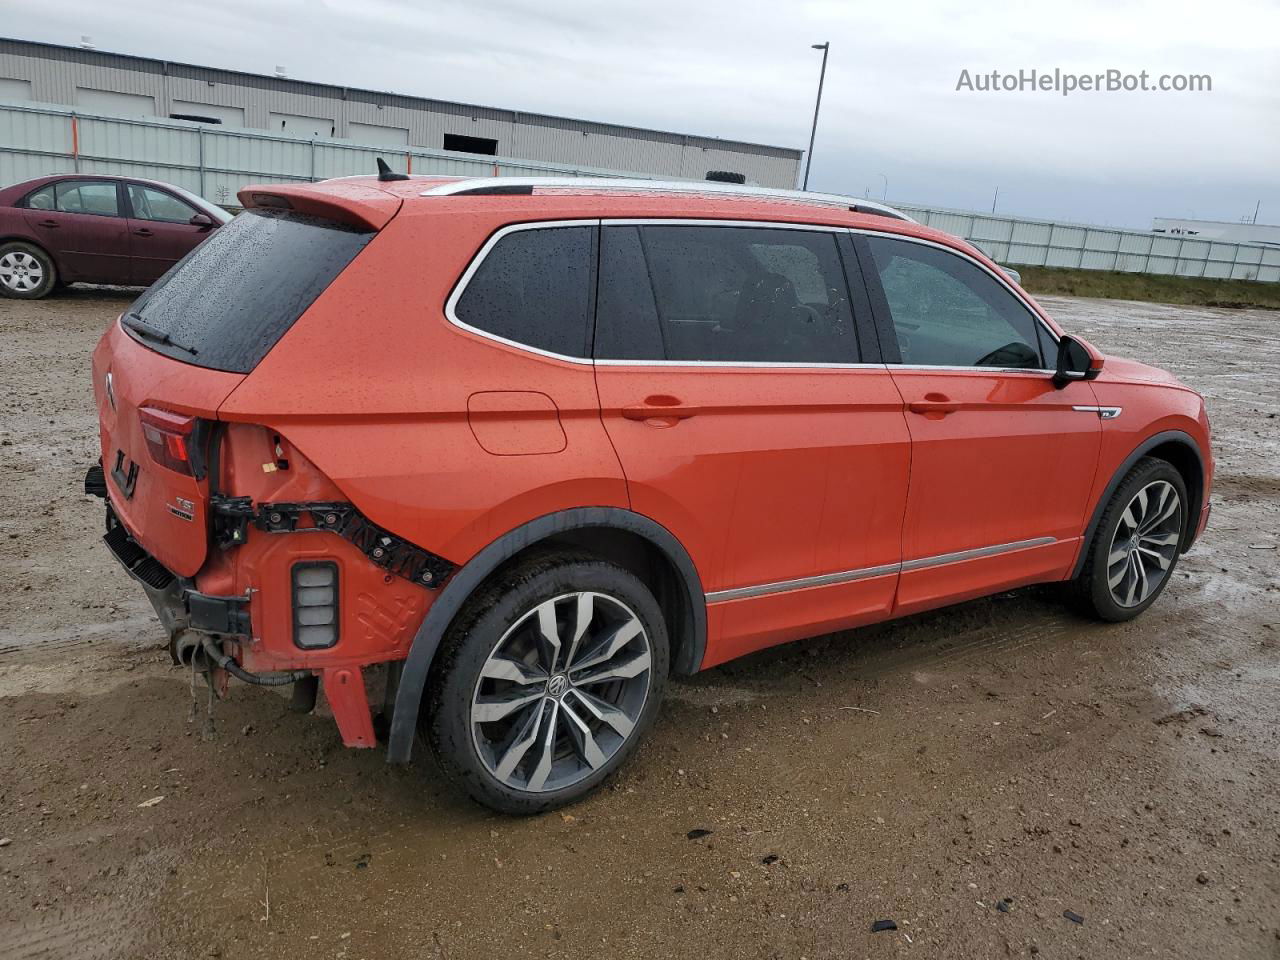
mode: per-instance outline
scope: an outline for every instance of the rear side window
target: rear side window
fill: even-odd
[[[127,315],[143,322],[155,333],[142,340],[147,346],[177,359],[204,367],[248,374],[311,304],[370,241],[375,234],[286,210],[249,209],[216,231],[145,292],[130,308]]]
[[[116,182],[103,181],[59,181],[41,188],[28,196],[22,204],[31,209],[116,217],[120,215]]]
[[[484,256],[454,305],[454,317],[469,327],[513,343],[565,356],[589,358],[592,303],[594,298],[594,246],[596,230],[594,226],[570,226],[515,230],[502,236]]]
[[[858,361],[858,350],[844,273],[835,237],[831,232],[727,226],[621,226],[605,226],[602,237],[600,288],[597,313],[596,356],[602,359],[724,362],[851,363]]]
[[[982,269],[963,257],[931,246],[871,235],[868,239],[891,316],[904,365],[1019,368],[1043,368],[1039,322],[1011,292]]]

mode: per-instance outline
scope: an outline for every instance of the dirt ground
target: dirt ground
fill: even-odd
[[[95,340],[129,295],[75,290],[36,305],[0,300],[4,369],[0,429],[0,955],[6,958],[267,957],[367,958],[658,957],[1280,957],[1280,313],[1044,298],[1051,313],[1108,351],[1142,357],[1171,369],[1209,397],[1219,464],[1212,523],[1156,607],[1132,624],[1106,626],[1079,621],[1043,589],[1021,591],[853,633],[800,642],[675,683],[654,737],[610,787],[567,811],[519,821],[491,814],[453,793],[421,750],[413,768],[388,768],[380,752],[343,750],[330,719],[289,713],[281,696],[239,684],[216,710],[212,741],[192,721],[190,675],[171,667],[150,607],[100,543],[102,505],[79,492],[84,468],[98,456],[87,363]],[[896,920],[897,931],[870,932],[880,919]]]

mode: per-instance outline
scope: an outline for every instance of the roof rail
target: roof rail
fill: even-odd
[[[507,177],[500,176],[462,179],[429,188],[421,193],[422,197],[476,195],[519,195],[532,193],[534,188],[576,188],[593,191],[676,193],[752,197],[840,207],[855,212],[884,216],[913,223],[918,221],[892,207],[877,202],[849,196],[750,186],[712,181],[663,181],[632,178],[568,177]]]

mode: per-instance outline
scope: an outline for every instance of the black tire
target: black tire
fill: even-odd
[[[1180,473],[1165,460],[1144,456],[1130,471],[1114,492],[1103,513],[1091,543],[1087,545],[1086,562],[1079,575],[1069,586],[1069,595],[1077,609],[1089,616],[1109,622],[1121,622],[1134,618],[1155,602],[1168,584],[1176,566],[1189,517],[1189,502],[1185,483]],[[1165,521],[1177,529],[1164,535],[1170,538],[1176,531],[1176,541],[1169,552],[1167,568],[1163,569],[1147,594],[1135,602],[1124,603],[1111,583],[1124,561],[1109,563],[1113,546],[1120,552],[1130,526],[1126,513],[1141,491],[1159,488],[1160,483],[1170,484],[1178,499],[1178,517],[1176,523]],[[1121,535],[1121,544],[1117,544],[1117,531],[1123,522],[1126,530]],[[1128,583],[1127,579],[1121,582],[1121,587]]]
[[[446,635],[428,681],[426,712],[419,719],[420,729],[447,776],[481,804],[500,812],[523,816],[571,804],[597,788],[627,761],[654,723],[666,687],[670,646],[662,613],[651,592],[636,576],[617,566],[583,554],[555,553],[529,558],[497,574],[468,600]],[[481,744],[481,727],[472,721],[473,698],[480,695],[483,669],[510,634],[536,610],[553,599],[552,609],[562,611],[567,598],[585,592],[604,596],[611,610],[614,603],[636,617],[643,628],[651,661],[647,676],[647,688],[632,729],[603,764],[564,788],[532,791],[502,780],[490,766],[498,751],[481,756],[493,743]],[[545,691],[530,710],[553,706]],[[558,758],[573,747],[566,732],[564,740],[553,738],[553,744],[564,744]],[[601,726],[595,735],[615,736]],[[566,761],[585,764],[570,752]],[[513,719],[510,736],[516,737],[517,720]],[[558,717],[554,710],[542,716]],[[560,706],[570,695],[561,696]]]
[[[21,241],[11,241],[0,245],[0,294],[8,298],[33,300],[42,298],[50,294],[59,283],[56,267],[51,257],[41,248],[33,244]]]

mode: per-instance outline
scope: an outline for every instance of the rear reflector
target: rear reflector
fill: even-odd
[[[150,407],[143,407],[138,410],[144,436],[151,456],[160,465],[185,475],[194,475],[191,452],[191,436],[198,422],[196,418]]]
[[[292,584],[294,640],[296,646],[303,649],[316,649],[332,647],[338,642],[339,580],[337,564],[331,561],[296,563],[292,569]]]

